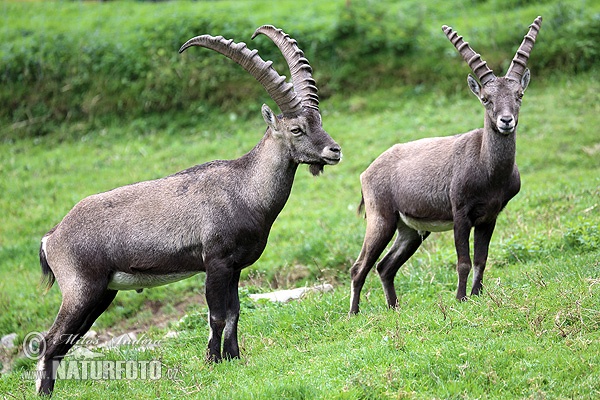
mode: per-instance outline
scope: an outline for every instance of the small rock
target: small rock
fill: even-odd
[[[167,338],[177,338],[179,335],[180,334],[176,331],[170,331],[166,333],[164,337]]]
[[[17,337],[17,333],[12,333],[2,337],[0,340],[0,346],[4,347],[8,349],[11,349],[15,347],[14,341],[15,341]]]
[[[96,339],[98,335],[96,331],[92,330],[89,330],[83,337],[83,338],[88,339]]]
[[[99,347],[108,348],[112,348],[116,347],[131,344],[136,342],[137,336],[134,332],[129,332],[131,333],[126,333],[116,337],[114,337],[108,341],[98,346]]]
[[[287,302],[294,299],[298,299],[305,295],[308,292],[327,292],[333,290],[333,286],[330,284],[324,284],[320,285],[316,285],[311,288],[307,287],[286,290],[282,290],[269,293],[259,294],[250,294],[249,297],[254,300],[267,299],[273,302]]]
[[[94,352],[84,347],[75,347],[71,353],[70,351],[70,356],[78,360],[85,359],[85,360],[89,359],[93,359],[97,358],[104,357],[104,354],[99,352]]]

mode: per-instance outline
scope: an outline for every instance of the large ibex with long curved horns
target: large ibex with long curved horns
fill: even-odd
[[[55,321],[45,337],[39,359],[37,389],[40,394],[51,394],[54,386],[56,368],[67,352],[111,303],[119,290],[138,290],[170,283],[205,271],[210,330],[207,358],[212,361],[239,357],[237,330],[240,309],[238,286],[241,270],[255,262],[264,250],[271,227],[289,197],[298,164],[309,164],[311,172],[316,175],[327,165],[337,164],[341,158],[341,149],[322,127],[317,91],[310,66],[296,42],[281,30],[271,26],[262,26],[254,33],[267,35],[281,50],[290,68],[292,81],[291,85],[253,50],[249,50],[245,44],[207,35],[192,38],[181,47],[180,52],[192,46],[202,46],[216,51],[232,59],[258,80],[281,110],[282,115],[276,116],[267,105],[262,105],[262,114],[268,127],[262,139],[250,152],[235,160],[221,160],[202,164],[161,179],[137,183],[88,197],[79,202],[58,224],[43,237],[40,252],[42,271],[50,286],[57,280],[63,295],[62,303]]]
[[[474,227],[474,274],[471,295],[480,294],[490,241],[498,214],[520,190],[520,176],[515,162],[516,130],[521,100],[531,76],[526,64],[543,20],[538,16],[531,26],[504,77],[496,77],[479,55],[448,26],[442,28],[481,83],[469,74],[468,84],[472,92],[479,98],[485,109],[484,127],[456,136],[423,139],[393,146],[377,158],[361,176],[362,196],[361,206],[365,207],[367,224],[363,247],[351,270],[352,286],[350,313],[358,313],[360,293],[368,273],[396,232],[396,240],[377,267],[389,307],[395,307],[398,301],[394,286],[394,278],[399,268],[410,258],[430,233],[453,229],[457,259],[458,284],[456,298],[466,300],[466,286],[472,263],[469,244],[470,232]]]

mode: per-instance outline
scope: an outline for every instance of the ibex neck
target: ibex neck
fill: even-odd
[[[497,132],[492,126],[491,122],[486,118],[484,126],[481,148],[481,161],[486,164],[486,169],[490,174],[490,178],[494,180],[502,180],[511,176],[513,171],[516,157],[516,130],[507,135]]]
[[[268,213],[275,213],[275,217],[282,210],[290,194],[298,164],[291,159],[286,151],[281,148],[282,143],[271,136],[270,130],[267,130],[262,140],[248,153],[244,157],[248,163],[248,171],[249,171],[247,184],[250,191],[248,194],[255,204]]]

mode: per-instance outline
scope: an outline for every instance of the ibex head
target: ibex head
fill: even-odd
[[[275,140],[281,140],[286,147],[291,158],[298,163],[309,164],[311,173],[316,175],[323,171],[323,166],[337,164],[341,159],[341,149],[322,127],[321,117],[319,110],[318,90],[312,75],[312,68],[295,40],[281,30],[268,24],[257,29],[252,37],[263,34],[270,38],[279,48],[287,62],[291,75],[292,83],[286,82],[286,78],[278,74],[272,67],[272,61],[265,62],[258,54],[258,50],[249,50],[245,43],[236,43],[221,36],[200,35],[189,40],[179,49],[180,53],[192,46],[202,46],[216,51],[228,57],[240,65],[254,77],[265,89],[281,111],[282,115],[277,115],[264,103],[262,107],[262,114]]]
[[[530,71],[526,67],[527,62],[541,26],[542,19],[539,15],[530,26],[529,30],[516,53],[508,70],[504,77],[496,77],[493,72],[475,51],[451,28],[445,25],[441,28],[467,63],[479,81],[479,82],[469,73],[468,80],[469,88],[480,100],[486,110],[486,121],[494,131],[507,135],[514,132],[518,123],[518,115],[523,95],[530,81]]]

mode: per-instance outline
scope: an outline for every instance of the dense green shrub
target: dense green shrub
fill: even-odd
[[[563,2],[558,2],[550,8],[546,24],[545,40],[541,41],[536,53],[540,66],[546,69],[557,69],[569,73],[589,70],[595,66],[600,60],[600,12],[590,12],[589,8],[580,5]]]
[[[240,115],[255,110],[265,98],[262,88],[234,63],[211,51],[195,49],[179,56],[177,49],[187,38],[204,33],[218,34],[248,43],[252,31],[265,21],[280,26],[298,40],[314,67],[321,97],[401,84],[416,86],[435,85],[441,90],[451,91],[465,80],[456,70],[467,68],[444,38],[439,28],[443,22],[461,20],[460,33],[473,41],[492,67],[501,70],[506,68],[525,31],[523,23],[538,14],[544,14],[544,27],[535,51],[535,74],[557,71],[571,73],[592,69],[600,57],[600,7],[587,5],[585,1],[566,4],[557,0],[534,6],[517,0],[511,10],[498,16],[493,11],[497,5],[490,1],[476,2],[465,8],[434,2],[410,1],[405,2],[364,0],[343,1],[297,5],[283,0],[276,6],[255,1],[234,5],[229,2],[165,3],[126,2],[102,3],[37,3],[34,11],[28,4],[4,2],[0,47],[0,136],[42,135],[52,130],[52,124],[68,121],[92,121],[98,118],[139,116],[176,110],[203,112],[217,107]],[[263,59],[272,59],[280,73],[289,75],[278,50],[265,38],[258,38],[249,46],[259,48]]]
[[[594,223],[580,219],[578,224],[575,226],[567,229],[564,236],[564,241],[567,248],[582,252],[595,250],[600,248],[600,229],[597,223]]]

